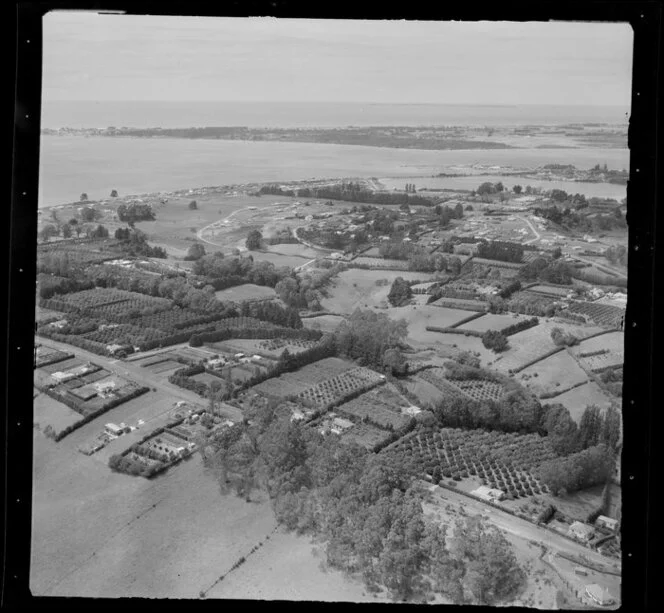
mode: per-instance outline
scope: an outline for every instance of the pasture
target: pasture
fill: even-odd
[[[571,417],[578,423],[587,405],[596,405],[603,409],[607,408],[611,404],[611,400],[603,390],[593,380],[589,382],[564,393],[546,402],[549,403],[559,403],[564,405],[570,412]]]
[[[42,430],[50,425],[56,434],[81,419],[81,415],[64,404],[42,393],[38,393],[33,402],[33,423]]]
[[[262,299],[269,299],[276,298],[276,293],[273,288],[251,284],[244,284],[215,292],[215,297],[221,301],[242,302],[247,300]]]
[[[320,330],[324,332],[334,332],[340,324],[346,319],[342,316],[332,315],[323,315],[321,316],[307,318],[303,318],[303,327],[310,329]]]
[[[587,375],[568,352],[562,351],[551,356],[523,370],[516,375],[516,379],[537,395],[555,393],[558,389],[563,390],[571,386],[588,380]]]
[[[494,330],[499,331],[529,318],[527,316],[516,314],[494,314],[488,313],[478,318],[463,324],[458,327],[459,330],[468,330],[480,332],[485,332],[489,330]]]
[[[553,328],[557,327],[563,330],[563,332],[572,334],[581,339],[602,330],[598,327],[566,323],[540,318],[540,324],[509,337],[509,347],[505,352],[501,353],[494,363],[496,369],[502,372],[518,368],[544,355],[556,347],[551,338],[551,332]]]

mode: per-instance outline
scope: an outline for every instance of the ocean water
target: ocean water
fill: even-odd
[[[210,140],[42,136],[40,153],[39,206],[44,207],[77,201],[83,191],[92,199],[107,198],[113,188],[121,195],[128,195],[209,186],[321,178],[410,176],[415,178],[434,175],[456,165],[538,166],[549,163],[564,163],[583,168],[605,163],[611,168],[629,168],[629,150],[592,148],[429,151],[308,143]],[[572,182],[566,191],[576,191]]]
[[[474,126],[496,126],[534,124],[547,125],[584,122],[626,124],[630,109],[611,106],[595,107],[577,106],[523,105],[517,106],[353,103],[247,102],[139,102],[134,101],[112,102],[70,102],[45,100],[42,106],[42,127],[56,129],[62,127],[88,128],[123,127],[192,127],[215,126],[278,127],[407,126],[459,125]]]

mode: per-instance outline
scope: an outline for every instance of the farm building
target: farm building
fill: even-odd
[[[354,426],[353,422],[347,419],[337,417],[333,419],[331,431],[339,434],[343,431],[350,428]]]
[[[401,413],[405,415],[415,416],[422,412],[422,409],[414,405],[412,405],[408,407],[404,407],[401,409]]]
[[[595,532],[593,527],[588,525],[577,521],[572,523],[568,531],[568,536],[587,542],[591,540]]]
[[[502,490],[490,488],[486,486],[481,486],[476,489],[471,492],[471,493],[480,498],[489,502],[494,502],[502,500],[505,496],[505,494]]]
[[[596,526],[606,528],[614,532],[618,527],[618,520],[602,515],[600,515],[597,519],[595,523]]]
[[[70,372],[63,372],[59,371],[51,374],[51,378],[55,380],[58,384],[59,383],[66,381],[75,377],[75,374]]]
[[[615,599],[611,595],[607,589],[597,584],[591,584],[586,586],[585,591],[585,595],[595,603],[601,606],[608,606],[615,603]]]
[[[112,423],[107,423],[104,427],[106,432],[110,434],[115,436],[119,436],[123,434],[124,430],[124,429],[117,425]]]

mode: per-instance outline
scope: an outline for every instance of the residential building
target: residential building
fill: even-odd
[[[595,523],[596,526],[606,528],[612,531],[616,531],[619,523],[617,519],[610,518],[601,514],[597,519]]]
[[[608,606],[615,603],[615,600],[607,589],[597,584],[591,584],[586,586],[585,591],[585,595],[593,602],[601,606]]]

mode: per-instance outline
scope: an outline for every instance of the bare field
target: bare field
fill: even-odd
[[[407,378],[404,382],[408,390],[414,394],[419,400],[422,405],[433,404],[443,400],[446,396],[443,392],[431,384],[415,376]]]
[[[602,408],[606,408],[611,404],[611,400],[595,382],[591,381],[587,383],[546,401],[546,403],[558,403],[562,404],[569,409],[571,417],[578,423],[587,405],[596,405]]]
[[[247,300],[255,299],[276,298],[276,293],[273,288],[251,284],[245,284],[238,286],[229,288],[215,292],[215,297],[221,301],[226,301],[241,302]]]
[[[399,277],[408,280],[416,280],[429,281],[434,279],[433,275],[426,273],[420,273],[405,271],[379,270],[349,269],[342,272],[333,279],[327,291],[328,296],[321,301],[323,308],[332,312],[351,313],[357,308],[375,308],[388,306],[387,296],[394,280]]]

